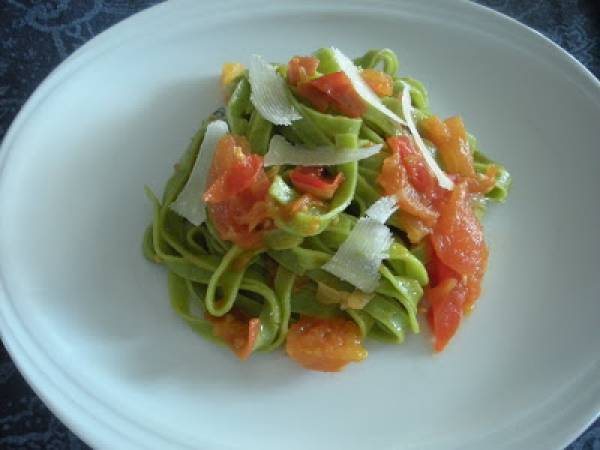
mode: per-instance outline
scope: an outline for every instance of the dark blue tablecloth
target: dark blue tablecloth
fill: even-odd
[[[0,140],[25,101],[47,74],[74,50],[103,30],[133,13],[158,2],[153,0],[0,0]],[[480,0],[479,2],[513,17],[540,31],[567,50],[599,77],[600,73],[600,0]],[[83,449],[88,448],[54,416],[31,390],[15,368],[4,348],[0,344],[0,449]],[[568,450],[600,450],[600,419],[570,446]]]

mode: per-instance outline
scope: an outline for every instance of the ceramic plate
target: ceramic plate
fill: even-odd
[[[468,2],[361,0],[200,1],[175,0],[138,14],[96,37],[63,63],[34,93],[7,134],[0,153],[0,324],[3,340],[24,375],[52,410],[86,441],[97,448],[304,449],[538,449],[561,448],[594,419],[600,409],[600,309],[598,176],[599,170],[600,83],[578,63],[543,37],[508,18]],[[432,356],[428,333],[410,337],[404,346],[371,346],[369,359],[335,375],[303,371],[281,352],[257,355],[245,363],[198,337],[173,313],[168,302],[165,271],[143,260],[140,239],[152,212],[142,190],[145,183],[158,192],[202,119],[221,104],[217,78],[223,61],[247,61],[253,52],[275,61],[331,44],[354,56],[370,48],[391,47],[400,57],[402,70],[428,85],[433,109],[443,116],[460,113],[487,153],[505,164],[514,175],[514,188],[506,206],[494,208],[484,220],[492,254],[481,301],[444,354]]]

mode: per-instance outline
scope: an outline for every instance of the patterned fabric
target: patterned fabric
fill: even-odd
[[[0,140],[25,101],[48,73],[73,51],[95,35],[122,19],[146,7],[156,4],[157,0],[0,0]],[[600,77],[600,0],[478,0],[483,4],[515,18],[538,30],[570,52],[594,74]],[[22,379],[5,350],[0,343],[0,449],[16,449],[79,450],[88,448],[53,416]],[[600,450],[600,419],[571,445],[567,450]]]

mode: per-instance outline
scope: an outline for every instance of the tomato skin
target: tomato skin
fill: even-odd
[[[460,275],[443,263],[437,256],[429,243],[427,270],[430,280],[430,284],[426,289],[424,295],[429,304],[427,317],[434,339],[434,351],[439,352],[443,350],[457,331],[463,316],[465,302],[468,291]]]
[[[429,258],[427,269],[430,279],[430,284],[425,293],[430,305],[427,316],[434,336],[434,351],[442,351],[456,332],[464,313],[470,312],[481,293],[481,286],[487,263],[488,251],[480,224],[472,211],[467,193],[467,183],[463,181],[457,185],[446,203],[441,210],[441,215],[430,237]]]
[[[262,246],[264,230],[272,227],[268,202],[268,190],[270,186],[270,182],[263,169],[263,161],[261,156],[250,153],[250,145],[244,136],[225,135],[218,143],[209,173],[208,182],[208,187],[203,196],[212,221],[221,239],[231,241],[243,248],[256,248]]]
[[[470,276],[461,276],[450,268],[442,263],[436,255],[432,252],[427,268],[430,279],[430,285],[425,291],[425,297],[429,303],[427,318],[434,337],[434,351],[442,351],[456,332],[464,314],[470,312],[480,295],[483,271]]]
[[[339,187],[344,181],[344,177],[341,172],[337,174],[334,179],[330,179],[326,178],[324,168],[319,166],[297,166],[288,174],[292,183],[300,192],[310,194],[318,199],[324,200],[328,200],[332,198]]]
[[[439,117],[435,115],[420,121],[419,124],[420,131],[423,137],[429,140],[437,147],[445,145],[451,139],[450,131],[444,122]]]
[[[367,352],[362,345],[359,329],[355,322],[338,317],[325,319],[305,316],[290,327],[287,338],[286,351],[289,356],[305,368],[312,370],[328,372],[337,372],[350,362],[358,362],[364,360],[367,356]]]
[[[255,155],[248,155],[243,157],[240,161],[229,168],[219,177],[212,184],[205,192],[203,200],[207,203],[218,203],[231,199],[251,186],[262,171],[263,164],[262,157]]]
[[[287,79],[288,83],[293,86],[297,86],[298,84],[307,82],[315,75],[319,64],[319,59],[315,57],[309,56],[299,57],[301,56],[295,56],[288,62]]]
[[[413,140],[407,136],[395,136],[387,139],[386,141],[389,147],[395,152],[399,152],[403,164],[407,173],[409,182],[413,185],[416,190],[425,196],[431,201],[436,196],[437,184],[435,177],[431,172],[421,152],[416,147]]]
[[[364,80],[369,86],[379,97],[384,97],[393,95],[393,80],[391,76],[384,72],[374,69],[366,69],[362,71],[361,75]]]
[[[411,138],[404,136],[395,136],[387,138],[386,142],[392,154],[385,158],[377,181],[384,190],[385,195],[396,195],[398,199],[398,205],[400,209],[411,216],[421,220],[425,226],[429,227],[433,226],[439,215],[432,204],[436,196],[436,185],[420,153],[415,149]],[[423,191],[417,190],[415,184],[419,186]]]
[[[357,93],[349,79],[342,71],[328,74],[304,83],[299,83],[297,92],[300,96],[306,98],[318,111],[325,112],[330,107],[332,107],[347,117],[356,118],[361,117],[366,111],[366,106],[362,99]]]
[[[479,194],[485,194],[491,191],[495,187],[496,181],[496,177],[498,170],[498,166],[493,165],[488,167],[485,174],[478,174],[473,178],[467,178],[466,181],[468,185],[468,189],[470,193]]]
[[[241,360],[247,360],[252,352],[256,340],[260,333],[260,320],[257,318],[246,320],[238,314],[233,313],[226,313],[223,317],[206,316],[213,325],[213,333],[215,337],[220,337]]]
[[[448,119],[443,122],[437,116],[433,116],[423,120],[419,124],[424,137],[430,140],[436,147],[439,153],[446,172],[468,178],[475,178],[475,172],[472,155],[468,144],[467,135],[463,121],[459,116],[455,116]]]
[[[427,288],[425,295],[430,303],[427,318],[434,335],[434,350],[438,352],[442,351],[457,331],[463,316],[463,307],[466,293],[464,287],[458,283],[456,279],[452,278],[445,278],[438,286]]]
[[[436,254],[443,263],[461,275],[473,275],[484,272],[487,264],[488,250],[484,240],[483,229],[472,209],[467,192],[467,182],[460,182],[453,190],[450,197],[440,210],[440,217],[433,230],[431,241]]]
[[[479,174],[475,171],[472,153],[469,147],[466,130],[462,119],[458,116],[451,117],[443,121],[437,115],[423,120],[419,124],[424,137],[430,140],[437,148],[442,160],[445,169],[453,179],[463,180],[468,183],[469,193],[484,194],[494,189],[498,168],[490,165],[485,174]]]
[[[215,179],[232,166],[236,164],[242,158],[251,153],[251,150],[249,142],[245,137],[231,134],[225,134],[217,143],[217,147],[214,154],[209,174],[208,185],[215,181]]]
[[[463,310],[466,314],[472,311],[476,302],[479,298],[481,293],[483,277],[485,273],[485,268],[483,270],[475,274],[470,276],[463,282],[465,286],[466,290],[465,299],[463,306]]]
[[[287,221],[292,220],[298,213],[305,212],[312,208],[323,211],[327,210],[326,209],[326,205],[320,200],[309,194],[304,193],[299,197],[288,204],[284,206],[279,209],[280,216]]]
[[[432,232],[432,228],[424,224],[422,220],[407,213],[404,211],[400,210],[395,213],[395,218],[398,223],[400,228],[406,233],[409,241],[413,244],[418,244],[427,236]]]
[[[426,267],[429,277],[429,282],[430,286],[437,286],[445,280],[449,278],[460,280],[461,276],[455,271],[443,263],[436,254],[431,243],[431,238],[429,238],[427,242],[428,255]]]
[[[298,95],[306,99],[311,105],[315,109],[320,112],[325,113],[329,109],[330,103],[329,99],[318,89],[309,83],[301,83],[298,87],[297,91]]]
[[[257,248],[262,245],[264,231],[272,228],[270,209],[267,198],[270,182],[263,172],[254,185],[229,201],[207,205],[213,222],[221,239],[231,241],[245,249]]]
[[[203,198],[206,203],[218,203],[232,198],[237,194],[250,186],[253,182],[256,176],[262,170],[262,160],[260,156],[250,154],[250,147],[249,143],[245,137],[227,134],[218,141],[208,177],[207,189],[204,194]]]

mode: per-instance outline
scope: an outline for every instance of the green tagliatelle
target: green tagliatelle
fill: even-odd
[[[227,88],[229,96],[225,110],[210,117],[200,128],[166,184],[161,198],[146,190],[154,209],[152,222],[144,234],[143,249],[147,259],[165,266],[168,272],[168,288],[172,307],[194,331],[214,341],[224,342],[215,331],[215,321],[234,313],[238,316],[258,318],[260,322],[259,334],[252,342],[252,350],[270,351],[284,345],[290,326],[302,316],[322,318],[341,318],[355,322],[363,339],[369,337],[393,343],[402,343],[408,333],[419,333],[418,309],[429,279],[423,261],[421,248],[411,249],[400,226],[393,216],[388,223],[393,232],[393,242],[380,266],[377,288],[368,295],[366,303],[354,309],[340,303],[321,301],[319,292],[334,292],[343,299],[358,290],[355,286],[323,269],[343,243],[347,241],[358,220],[384,194],[376,181],[388,151],[385,146],[381,152],[366,159],[328,167],[327,172],[332,177],[341,174],[342,182],[331,198],[320,202],[318,206],[301,209],[291,214],[273,214],[271,227],[265,228],[262,245],[248,249],[222,238],[210,214],[204,223],[195,225],[169,208],[189,179],[209,123],[218,119],[225,119],[231,134],[247,137],[252,154],[263,155],[267,153],[272,135],[281,135],[293,144],[313,149],[326,146],[349,152],[361,146],[383,144],[389,136],[407,133],[406,128],[370,105],[361,117],[347,117],[334,110],[318,111],[297,92],[297,87],[286,84],[288,101],[300,118],[287,125],[276,124],[266,119],[253,104],[250,79],[246,70],[240,73]],[[395,53],[388,49],[369,51],[353,62],[361,69],[378,69],[392,78],[393,95],[381,99],[382,104],[399,117],[404,117],[400,98],[403,88],[409,87],[415,121],[431,116],[427,91],[421,83],[409,77],[397,75],[399,63]],[[302,196],[290,178],[291,166],[276,166],[268,172],[269,181],[268,202],[275,211],[283,211],[292,207]],[[492,164],[497,166],[495,187],[480,200],[481,212],[487,201],[504,202],[512,182],[508,172],[482,154],[474,137],[468,136],[476,172],[484,174]],[[331,49],[320,49],[314,54],[320,61],[314,77],[338,72],[340,68]],[[278,75],[285,79],[287,65],[276,66]]]

